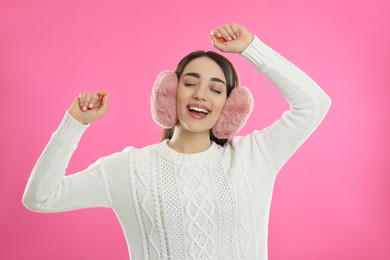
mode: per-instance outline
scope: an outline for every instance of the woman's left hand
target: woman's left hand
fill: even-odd
[[[240,53],[246,49],[253,39],[253,34],[246,28],[239,24],[234,23],[232,24],[226,24],[222,26],[211,31],[210,37],[212,41],[212,45],[218,49],[223,52]]]

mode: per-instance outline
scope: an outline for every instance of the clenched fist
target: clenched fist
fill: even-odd
[[[83,124],[88,124],[99,119],[104,115],[108,108],[108,93],[104,91],[98,91],[100,92],[88,93],[81,93],[74,101],[69,111],[72,117],[73,117],[78,121]]]
[[[240,53],[246,49],[253,39],[253,34],[247,29],[241,25],[235,23],[232,24],[227,24],[215,29],[211,31],[210,36],[212,41],[212,45],[218,49],[223,52]]]

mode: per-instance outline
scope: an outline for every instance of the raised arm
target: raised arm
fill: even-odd
[[[89,123],[103,116],[108,106],[106,94],[102,95],[97,94],[102,92],[96,93],[82,94],[74,101],[71,108],[67,111],[61,123],[51,138],[35,165],[28,181],[23,197],[23,203],[29,210],[40,212],[55,212],[95,206],[109,207],[111,203],[105,172],[104,162],[109,159],[102,159],[93,164],[84,171],[70,175],[65,176],[67,167],[71,157],[76,148],[81,136],[88,127]]]
[[[321,122],[327,113],[331,104],[331,100],[327,94],[306,74],[292,63],[270,48],[257,37],[253,35],[253,40],[246,46],[247,40],[252,35],[247,29],[240,25],[234,24],[230,26],[224,26],[213,31],[212,34],[214,45],[222,51],[239,52],[242,56],[248,60],[275,85],[290,105],[290,109],[283,113],[282,117],[270,126],[260,131],[255,131],[251,137],[256,142],[261,153],[266,159],[276,174],[290,157],[313,132]],[[246,48],[234,48],[231,46],[242,46]],[[240,39],[242,35],[246,36]]]

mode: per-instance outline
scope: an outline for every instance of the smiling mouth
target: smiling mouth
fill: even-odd
[[[202,119],[206,117],[211,111],[207,109],[202,107],[189,105],[188,107],[187,105],[187,110],[190,116],[196,119]]]
[[[199,113],[203,113],[207,115],[209,112],[208,110],[198,107],[192,106],[188,106],[188,110],[190,110],[192,112]]]

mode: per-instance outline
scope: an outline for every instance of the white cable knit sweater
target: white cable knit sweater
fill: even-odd
[[[170,148],[166,141],[139,149],[128,147],[122,151],[100,159],[83,171],[75,174],[64,176],[68,163],[83,133],[89,126],[80,124],[67,112],[36,164],[29,179],[23,198],[24,205],[32,211],[45,212],[58,212],[90,207],[109,207],[114,210],[122,226],[126,238],[131,259],[229,259],[266,260],[267,256],[268,219],[273,188],[276,175],[286,162],[322,121],[330,106],[331,100],[312,79],[294,65],[274,51],[255,36],[254,40],[241,55],[247,59],[276,86],[290,104],[290,110],[284,112],[281,118],[268,127],[243,137],[236,137],[229,143],[223,147],[213,143],[208,150],[195,154],[181,154]]]

